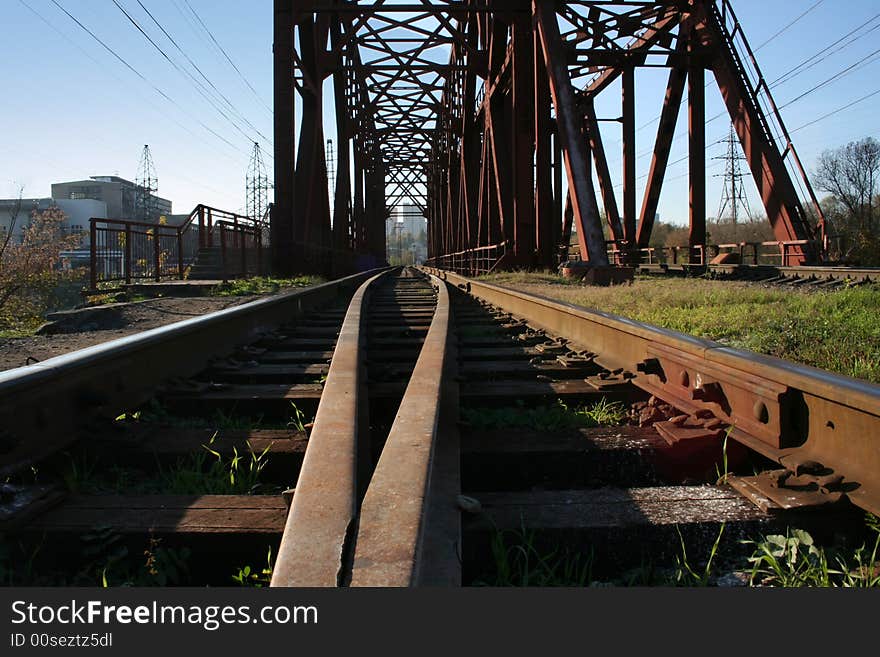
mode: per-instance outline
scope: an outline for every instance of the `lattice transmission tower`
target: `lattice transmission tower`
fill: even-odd
[[[725,160],[724,184],[717,217],[720,222],[725,216],[725,212],[729,211],[729,217],[735,229],[739,219],[743,215],[739,212],[744,210],[744,216],[751,219],[752,215],[742,180],[746,177],[741,164],[746,158],[740,153],[739,140],[732,124],[729,135],[722,143],[726,144],[727,148],[726,154],[712,159]],[[721,174],[715,176],[721,177]]]
[[[262,225],[268,204],[270,184],[263,160],[259,143],[255,141],[253,151],[246,176],[246,213],[254,222]]]
[[[328,192],[330,207],[331,221],[334,213],[335,179],[336,175],[335,162],[336,161],[333,140],[329,138],[326,143],[325,156],[325,162],[328,184]]]
[[[148,144],[143,147],[138,169],[138,173],[135,180],[136,188],[135,195],[135,219],[146,222],[152,222],[157,220],[160,211],[157,198],[158,190],[158,178]]]

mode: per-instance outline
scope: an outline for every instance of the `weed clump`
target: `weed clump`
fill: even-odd
[[[483,430],[509,428],[524,428],[540,431],[552,431],[577,428],[620,425],[628,418],[627,408],[621,402],[609,402],[603,398],[594,404],[571,407],[561,400],[552,405],[544,405],[530,408],[521,403],[514,407],[498,408],[461,408],[462,424],[474,430]]]

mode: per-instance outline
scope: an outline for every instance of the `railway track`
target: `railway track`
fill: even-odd
[[[865,285],[880,282],[880,269],[865,268],[808,266],[788,267],[765,265],[725,264],[715,265],[643,264],[636,268],[637,273],[646,275],[665,276],[704,276],[712,279],[751,282],[782,287],[812,289],[835,289]]]
[[[252,564],[238,579],[278,586],[434,586],[649,581],[649,573],[673,565],[686,544],[689,554],[709,554],[721,533],[728,545],[796,523],[821,535],[856,528],[863,511],[880,512],[880,391],[878,387],[442,272],[411,269],[373,272],[200,318],[0,376],[4,487],[2,530],[10,538],[69,560],[71,572],[85,573],[76,558],[95,564],[123,544],[131,554],[149,540],[149,559],[179,559],[186,550],[188,582],[228,585],[234,565]],[[67,486],[59,486],[54,471],[66,473]],[[222,479],[222,493],[206,487]]]

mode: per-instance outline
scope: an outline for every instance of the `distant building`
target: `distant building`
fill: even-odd
[[[56,206],[65,214],[63,229],[68,234],[82,234],[81,248],[89,248],[89,219],[94,218],[107,218],[107,206],[105,202],[88,199],[64,199],[42,198],[32,199],[0,199],[0,239],[4,239],[8,233],[14,218],[13,239],[20,239],[24,228],[30,220],[31,212],[36,211],[40,212]]]
[[[427,221],[422,212],[416,205],[402,204],[395,208],[386,224],[386,248],[389,259],[406,264],[412,263],[417,264],[424,262],[427,258]]]
[[[93,176],[86,180],[56,183],[51,184],[51,196],[55,199],[83,200],[87,199],[105,202],[107,211],[106,218],[125,220],[136,220],[136,204],[139,188],[135,183],[116,176]],[[151,194],[151,205],[155,210],[155,215],[151,220],[156,221],[163,215],[167,216],[172,214],[172,202]]]

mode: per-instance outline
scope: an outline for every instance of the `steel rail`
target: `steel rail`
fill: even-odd
[[[436,270],[427,270],[453,285],[529,322],[534,326],[570,340],[574,344],[597,354],[596,363],[616,372],[622,383],[628,381],[689,414],[710,413],[732,427],[730,437],[784,466],[794,474],[819,470],[841,479],[834,486],[858,506],[874,514],[880,513],[880,386],[813,368],[734,348],[605,313]],[[825,492],[820,480],[817,487]]]
[[[695,265],[668,263],[670,264],[646,264],[636,265],[637,273],[644,273],[670,275],[685,275],[691,269],[728,274],[757,274],[766,273],[768,277],[772,275],[807,279],[868,282],[880,282],[880,269],[874,268],[803,266],[788,266],[743,264]],[[761,278],[755,280],[761,283]]]
[[[385,273],[371,277],[359,287],[352,298],[340,331],[291,505],[272,575],[271,587],[332,587],[340,585],[344,576],[347,551],[356,519],[359,500],[359,487],[364,487],[359,472],[365,445],[362,408],[365,403],[363,368],[362,332],[370,286]]]
[[[125,337],[28,366],[0,372],[0,476],[7,476],[58,451],[87,433],[90,425],[97,418],[113,417],[146,401],[159,385],[172,378],[193,376],[204,368],[210,359],[230,354],[238,345],[249,342],[319,305],[328,303],[350,292],[365,279],[374,276],[378,269],[300,290],[293,291]]]
[[[435,577],[436,565],[425,558],[432,477],[432,471],[435,465],[441,421],[441,402],[444,392],[450,330],[450,303],[445,284],[433,275],[431,281],[438,290],[437,306],[423,346],[361,506],[352,570],[351,587],[402,587],[419,585],[427,577]],[[454,541],[445,543],[446,563],[457,560]],[[454,498],[446,500],[449,507],[454,507]]]

